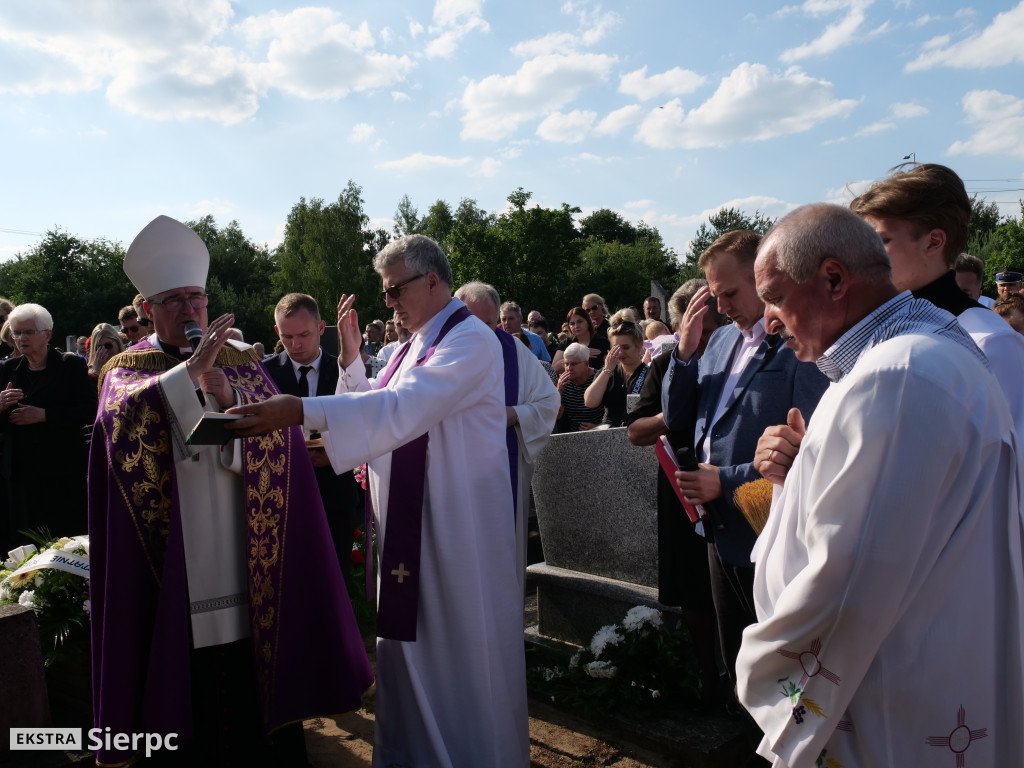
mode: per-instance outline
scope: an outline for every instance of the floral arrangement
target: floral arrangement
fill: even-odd
[[[700,696],[700,678],[689,635],[680,619],[672,628],[666,626],[661,612],[646,606],[635,606],[628,611],[621,623],[603,626],[595,633],[588,646],[573,654],[566,667],[532,667],[529,672],[531,687],[557,703],[563,703],[584,711],[613,711],[640,712],[693,705]]]
[[[66,537],[48,540],[34,537],[41,547],[27,544],[10,551],[0,570],[0,604],[15,603],[31,607],[36,613],[45,665],[49,667],[58,661],[71,656],[79,659],[83,648],[88,651],[90,609],[88,573],[89,542],[87,535],[71,538]]]
[[[365,585],[365,579],[367,563],[367,556],[364,551],[365,541],[363,530],[355,530],[350,557],[352,565],[349,587],[349,597],[359,626],[364,635],[374,634],[376,625],[376,604],[374,600],[368,600]],[[371,548],[375,547],[375,536],[371,544]],[[370,557],[374,555],[371,550]]]

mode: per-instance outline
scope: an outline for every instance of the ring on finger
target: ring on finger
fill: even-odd
[[[773,460],[773,459],[775,452],[774,450],[770,450],[770,451],[767,459],[770,464]]]

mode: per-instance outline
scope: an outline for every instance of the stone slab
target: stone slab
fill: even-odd
[[[657,588],[657,514],[656,493],[658,465],[653,446],[632,446],[624,428],[553,435],[536,459],[533,484],[538,524],[547,565],[653,588]]]
[[[26,606],[11,604],[0,606],[0,693],[0,735],[0,752],[5,752],[10,748],[6,735],[11,727],[46,727],[50,725],[50,712],[39,635],[34,611]]]

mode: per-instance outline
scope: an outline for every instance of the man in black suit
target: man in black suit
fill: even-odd
[[[335,394],[339,373],[337,358],[319,347],[326,323],[321,319],[317,303],[310,295],[291,293],[282,298],[275,307],[275,329],[284,347],[284,351],[263,363],[282,393],[303,397]],[[358,526],[359,490],[352,471],[335,474],[322,447],[309,448],[319,489],[343,575],[348,585],[351,575],[351,553],[354,532]]]

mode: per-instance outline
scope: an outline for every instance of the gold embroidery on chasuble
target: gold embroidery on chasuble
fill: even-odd
[[[167,368],[166,356],[161,353],[143,353],[117,356],[119,372],[108,388],[107,398],[102,403],[104,414],[109,416],[109,434],[104,435],[111,448],[108,454],[110,472],[141,541],[154,576],[158,579],[162,566],[152,561],[153,556],[160,558],[165,551],[170,519],[173,477],[170,467],[162,468],[156,457],[171,451],[169,428],[165,418],[166,408],[162,412],[136,396],[138,392],[154,385],[153,367]],[[104,378],[111,368],[109,362],[104,371]],[[108,429],[106,420],[102,419],[104,430]]]

